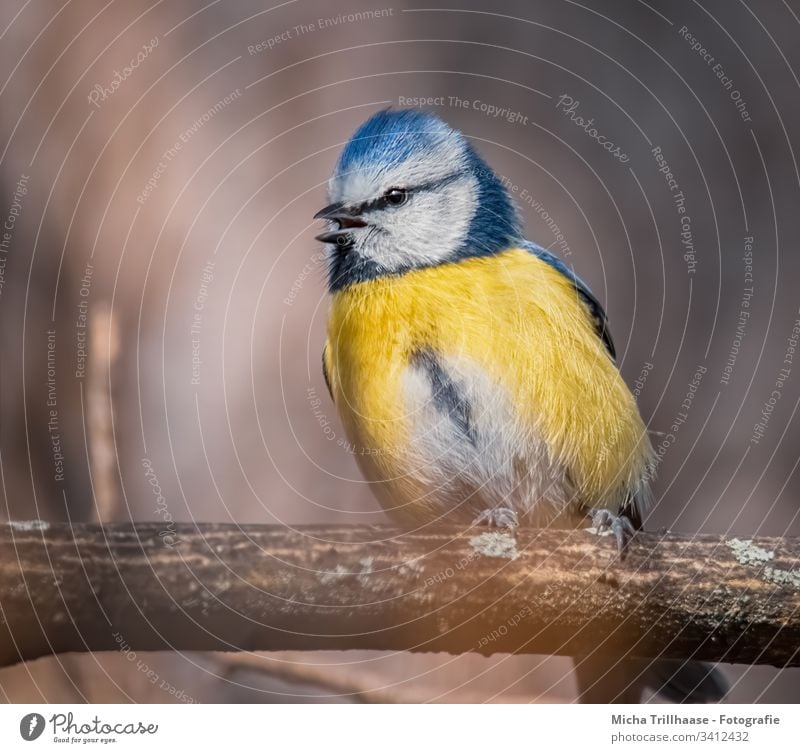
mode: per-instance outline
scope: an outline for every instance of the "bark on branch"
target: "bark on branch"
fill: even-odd
[[[0,524],[0,666],[67,651],[136,650],[256,650],[367,649],[493,653],[498,651],[582,656],[591,653],[800,666],[800,539],[759,538],[751,542],[712,536],[638,534],[621,562],[612,539],[586,531],[520,529],[512,535],[479,529],[432,528],[412,534],[385,527],[307,526],[291,530],[276,526],[178,525],[165,532],[163,524],[66,525],[35,522]]]

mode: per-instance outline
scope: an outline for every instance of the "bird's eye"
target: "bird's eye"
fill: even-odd
[[[384,197],[388,204],[394,206],[399,206],[405,203],[408,198],[408,193],[405,189],[399,188],[390,188],[385,192]]]

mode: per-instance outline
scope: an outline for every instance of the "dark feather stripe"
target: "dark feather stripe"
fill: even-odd
[[[326,362],[327,350],[327,345],[323,347],[322,356],[322,369],[323,375],[327,389],[332,400],[335,402],[333,394],[329,375]]]
[[[457,384],[443,366],[437,353],[432,348],[421,348],[411,354],[410,363],[424,371],[430,383],[434,406],[439,412],[448,417],[465,437],[474,445],[476,441],[476,436],[472,418],[472,407]]]

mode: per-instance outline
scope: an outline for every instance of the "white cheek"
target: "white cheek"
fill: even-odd
[[[408,205],[383,212],[375,221],[381,232],[372,233],[358,251],[376,262],[388,271],[404,268],[438,263],[447,259],[463,244],[475,211],[476,180],[471,177],[443,187],[435,191],[423,192],[415,196]]]

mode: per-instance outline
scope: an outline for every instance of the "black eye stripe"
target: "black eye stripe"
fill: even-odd
[[[464,175],[463,171],[449,174],[439,179],[420,184],[413,186],[397,186],[391,188],[399,188],[405,191],[410,199],[416,193],[433,190],[453,182]],[[358,213],[368,212],[374,210],[380,210],[392,205],[387,199],[385,195],[375,199],[364,202],[358,207]]]

